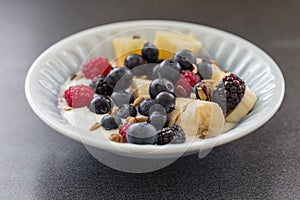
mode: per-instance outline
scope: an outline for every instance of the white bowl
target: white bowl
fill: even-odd
[[[42,53],[32,65],[26,77],[25,90],[28,101],[34,112],[49,126],[60,133],[68,137],[90,146],[127,156],[147,158],[167,158],[177,156],[183,152],[186,154],[201,152],[210,148],[230,142],[242,137],[254,131],[268,121],[275,113],[281,104],[284,94],[284,78],[277,64],[264,52],[256,46],[245,40],[232,34],[219,30],[205,26],[195,24],[173,21],[166,21],[156,20],[154,21],[133,21],[110,24],[97,27],[80,32],[70,36],[58,42]],[[140,145],[112,143],[103,140],[97,140],[90,134],[78,134],[78,130],[70,124],[62,116],[57,106],[57,99],[60,87],[67,79],[72,74],[77,71],[85,58],[95,45],[109,37],[121,31],[133,29],[137,29],[137,33],[142,35],[147,33],[143,32],[143,29],[136,28],[157,27],[172,29],[184,33],[192,33],[197,39],[201,40],[212,58],[218,61],[223,68],[237,74],[245,80],[246,84],[251,87],[258,97],[258,100],[252,112],[245,117],[235,128],[214,138],[185,143],[184,144],[160,146],[152,145]]]

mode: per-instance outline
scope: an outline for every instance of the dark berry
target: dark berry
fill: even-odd
[[[210,101],[211,99],[211,91],[210,87],[207,83],[203,82],[200,82],[196,84],[193,88],[193,92],[196,96],[196,98],[202,100],[206,101]]]
[[[156,96],[155,101],[157,103],[161,105],[165,108],[167,113],[169,113],[173,111],[175,107],[175,103],[176,97],[173,93],[166,91],[164,91],[160,93]]]
[[[211,79],[212,77],[213,72],[212,67],[210,62],[203,60],[201,60],[203,61],[198,64],[197,65],[198,74],[200,75],[201,79]]]
[[[188,50],[184,49],[179,51],[174,55],[174,60],[175,60],[180,63],[181,66],[183,70],[188,70],[192,71],[193,69],[193,64],[196,64],[196,57],[194,53]]]
[[[105,77],[103,76],[97,76],[99,77],[94,78],[91,84],[91,86],[93,89],[93,91],[97,94],[103,95],[107,95],[110,96],[112,94],[113,90],[113,88],[109,86],[105,80]]]
[[[149,93],[151,98],[154,99],[160,92],[165,91],[174,92],[174,86],[171,81],[170,81],[165,78],[159,78],[152,81],[149,87]]]
[[[128,143],[139,144],[156,144],[157,142],[157,131],[155,128],[155,127],[148,123],[136,123],[132,125],[127,129],[126,138]]]
[[[139,113],[145,116],[149,116],[149,111],[152,106],[155,105],[155,101],[152,99],[146,99],[144,100],[139,104],[138,109]]]
[[[88,107],[90,111],[95,113],[98,114],[106,114],[110,112],[113,106],[111,99],[105,96],[99,95],[100,96],[95,96],[90,103]]]
[[[118,116],[114,115],[107,115],[103,117],[101,121],[101,125],[107,130],[117,129],[122,122],[120,118]]]
[[[115,91],[125,90],[126,89],[130,86],[132,82],[133,76],[132,72],[128,69],[124,67],[118,67],[120,68],[115,68],[109,73],[105,79],[106,83],[112,88],[114,88]]]
[[[219,104],[224,112],[225,113],[227,113],[233,110],[239,103],[242,99],[244,95],[245,91],[245,82],[236,75],[232,73],[223,78],[223,81],[217,85],[213,93],[212,97],[212,101],[213,101]]]
[[[178,62],[172,59],[168,59],[170,60],[165,60],[158,65],[154,73],[156,73],[159,77],[168,79],[169,80],[172,82],[176,82],[180,76],[181,66]]]
[[[156,46],[155,45],[148,42],[146,42],[142,50],[142,57],[146,60],[147,60],[148,63],[156,63],[158,59],[158,56],[159,52]]]
[[[125,91],[117,91],[112,93],[111,98],[115,105],[118,107],[122,106],[124,104],[129,104],[134,102],[134,96],[131,94]]]
[[[116,114],[118,116],[121,118],[126,118],[130,116],[132,117],[136,117],[137,115],[137,109],[133,106],[129,104],[123,104],[122,106],[117,109]]]
[[[166,126],[168,121],[167,115],[165,109],[165,108],[158,104],[154,104],[150,109],[149,113],[149,117],[147,121],[149,123],[153,125],[156,129],[157,130],[159,130]]]
[[[186,137],[184,132],[181,127],[177,126],[178,125],[174,125],[172,126],[166,127],[158,131],[158,139],[157,144],[159,145],[170,144],[168,143],[174,144],[178,144],[183,143],[186,141]]]
[[[136,67],[144,64],[144,60],[143,59],[140,55],[136,54],[132,54],[128,55],[125,59],[124,64],[128,69],[132,69]]]

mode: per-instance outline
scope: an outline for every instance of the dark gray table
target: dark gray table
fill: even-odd
[[[300,3],[296,1],[236,1],[164,1],[160,0],[142,1],[84,1],[76,0],[72,1],[0,0],[0,58],[1,66],[0,89],[0,121],[1,125],[0,144],[0,199],[122,199],[129,198],[146,199],[150,198],[161,199],[294,199],[300,198],[300,118],[299,94],[300,56]],[[42,123],[33,113],[27,103],[24,93],[24,81],[26,73],[34,59],[51,44],[75,32],[91,27],[112,22],[135,19],[168,19],[188,21],[213,26],[239,35],[257,44],[269,53],[278,63],[286,79],[286,95],[282,106],[276,115],[264,126],[246,137],[234,142],[216,148],[203,159],[198,159],[196,155],[182,158],[166,168],[152,173],[142,174],[129,174],[116,171],[101,164],[88,153],[83,145],[60,135]]]

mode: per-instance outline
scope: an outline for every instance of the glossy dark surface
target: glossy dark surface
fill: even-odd
[[[0,0],[0,58],[1,62],[0,97],[1,110],[0,115],[0,199],[146,199],[298,199],[300,195],[300,110],[299,102],[300,48],[300,3],[296,1],[237,1],[190,1],[155,0],[147,1],[99,1],[93,0],[82,1],[78,0],[68,1]],[[195,155],[182,158],[162,170],[145,174],[129,174],[113,170],[100,163],[90,155],[83,145],[55,132],[38,119],[28,106],[24,93],[25,76],[32,62],[48,47],[57,41],[71,34],[90,27],[113,22],[137,19],[166,19],[187,21],[208,25],[228,31],[247,39],[261,47],[277,61],[286,79],[286,94],[283,104],[272,120],[253,133],[239,140],[216,148],[206,158],[200,159]]]

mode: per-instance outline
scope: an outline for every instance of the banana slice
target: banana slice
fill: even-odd
[[[246,87],[244,96],[243,97],[241,101],[226,117],[226,122],[235,123],[236,123],[239,121],[251,111],[255,104],[257,100],[257,97],[255,93],[248,87]]]
[[[141,51],[144,45],[147,41],[147,40],[139,36],[120,36],[122,37],[118,37],[113,40],[114,53],[116,58],[116,65],[119,66],[124,66],[124,61],[128,54],[137,54],[141,55]]]
[[[225,120],[221,108],[216,103],[205,101],[195,100],[187,105],[185,110],[181,113],[176,121],[176,124],[182,127],[185,132],[187,136],[194,136],[199,135],[199,136],[203,135],[207,137],[211,137],[220,134],[223,128]]]
[[[175,108],[172,112],[168,114],[169,124],[170,126],[175,124],[176,122],[176,120],[179,124],[178,120],[181,120],[177,118],[179,117],[179,115],[183,112],[184,112],[188,104],[194,101],[193,99],[187,98],[176,98],[175,107]]]
[[[151,83],[151,81],[150,80],[134,78],[130,88],[129,89],[133,94],[136,97],[144,96],[142,97],[146,98],[150,98],[149,91],[149,87]]]
[[[195,53],[197,55],[202,48],[202,43],[194,38],[188,35],[181,34],[173,32],[156,31],[156,37],[155,35],[154,43],[157,47],[159,50],[159,59],[171,59],[176,52],[183,49],[187,49]]]

